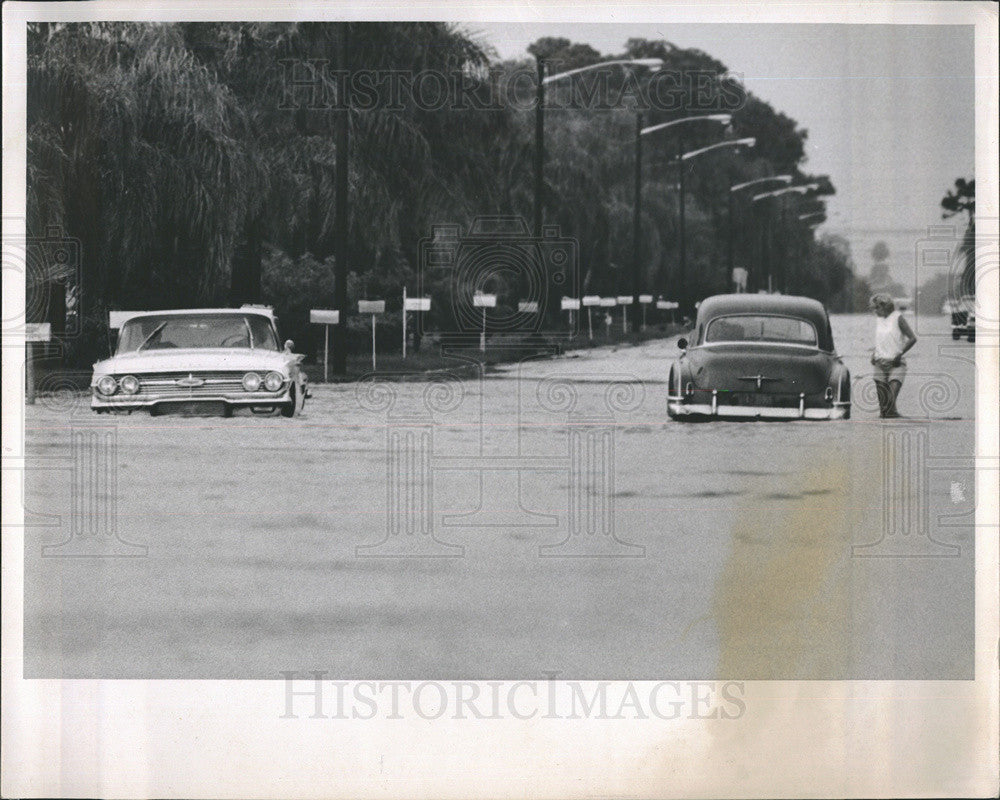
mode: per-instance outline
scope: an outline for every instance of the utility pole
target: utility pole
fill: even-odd
[[[632,291],[634,303],[638,304],[640,293],[642,289],[641,242],[641,216],[642,212],[641,197],[641,178],[642,144],[641,132],[643,125],[643,115],[639,112],[636,117],[634,191],[633,234],[633,270]]]
[[[545,66],[544,62],[541,58],[537,58],[536,110],[535,119],[535,140],[536,144],[534,156],[534,235],[539,238],[542,234],[542,228],[543,220],[542,205],[544,157],[544,104],[545,92],[544,88]]]
[[[686,260],[686,228],[685,205],[685,163],[683,159],[684,145],[682,138],[678,137],[677,146],[677,157],[679,176],[679,247],[680,247],[677,297],[682,315],[687,312]]]
[[[348,314],[347,291],[348,261],[348,161],[350,100],[347,87],[351,84],[348,78],[341,85],[345,95],[338,98],[337,107],[334,112],[336,116],[335,137],[336,159],[335,188],[335,274],[334,305],[341,313],[334,340],[333,355],[333,369],[335,374],[347,374],[347,318]],[[340,22],[338,26],[338,37],[336,54],[337,68],[342,76],[349,67],[349,22]]]

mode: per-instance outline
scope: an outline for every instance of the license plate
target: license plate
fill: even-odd
[[[782,405],[780,396],[765,394],[742,392],[731,393],[729,402],[733,405],[757,407],[777,407]]]

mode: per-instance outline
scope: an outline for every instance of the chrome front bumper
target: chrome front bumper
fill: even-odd
[[[282,404],[290,401],[289,386],[278,392],[243,392],[239,394],[217,393],[192,394],[191,396],[180,396],[176,394],[165,396],[144,393],[130,396],[118,394],[104,397],[92,389],[91,410],[124,409],[139,409],[168,404],[223,403],[233,406],[261,406]]]
[[[711,403],[686,403],[684,396],[668,395],[668,411],[670,416],[676,418],[690,417],[703,418],[775,419],[793,420],[797,419],[818,420],[834,420],[847,418],[850,410],[850,402],[833,401],[829,407],[806,407],[804,395],[800,395],[798,407],[779,407],[732,405],[720,403],[717,391],[713,391]]]

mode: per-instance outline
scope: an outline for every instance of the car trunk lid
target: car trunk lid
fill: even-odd
[[[717,345],[699,348],[698,363],[693,375],[697,389],[774,394],[812,394],[822,391],[827,386],[830,355],[811,348],[777,346]]]

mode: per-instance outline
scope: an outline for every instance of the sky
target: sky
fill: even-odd
[[[859,272],[866,273],[871,265],[871,247],[881,239],[889,246],[892,277],[912,285],[918,249],[930,226],[957,225],[960,234],[964,223],[941,220],[940,200],[958,177],[974,176],[974,72],[973,27],[964,25],[692,24],[470,23],[463,24],[494,47],[500,59],[527,57],[526,46],[542,36],[559,36],[590,45],[604,54],[621,53],[628,38],[665,39],[679,47],[700,49],[743,76],[744,87],[808,130],[804,171],[829,175],[838,193],[827,201],[829,220],[818,230],[847,236]],[[935,269],[917,277],[922,283]]]

